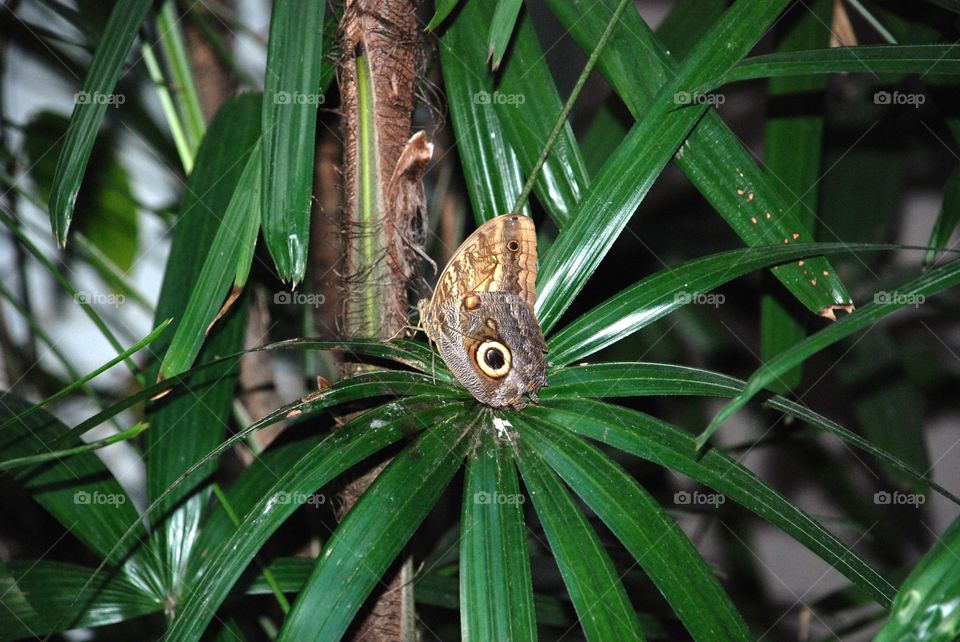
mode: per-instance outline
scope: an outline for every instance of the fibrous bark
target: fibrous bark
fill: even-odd
[[[425,209],[421,178],[433,149],[423,132],[410,136],[414,99],[418,29],[413,3],[400,0],[347,0],[339,31],[340,57],[339,73],[344,151],[343,166],[344,205],[340,228],[346,256],[341,273],[341,330],[345,338],[370,337],[389,339],[403,333],[410,308],[408,294],[416,276],[417,257],[422,254]],[[375,594],[359,620],[354,640],[413,640],[412,564],[408,559],[401,562],[398,571],[383,578],[385,586]],[[342,514],[346,514],[380,472],[382,465],[348,485],[341,495]],[[354,374],[362,367],[344,363],[344,374]]]
[[[415,276],[415,264],[422,245],[423,211],[422,174],[433,148],[422,133],[410,136],[414,97],[417,26],[412,3],[398,0],[348,0],[340,30],[341,51],[340,76],[342,123],[345,150],[343,167],[344,209],[342,225],[347,260],[343,270],[342,329],[345,337],[394,337],[403,330],[409,312],[408,291]]]

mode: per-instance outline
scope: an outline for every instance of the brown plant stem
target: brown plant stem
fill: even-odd
[[[346,251],[341,277],[341,304],[340,325],[344,338],[371,337],[389,339],[403,333],[410,308],[408,294],[415,277],[417,258],[422,252],[425,209],[421,179],[433,148],[422,133],[410,136],[416,73],[417,24],[412,3],[402,0],[347,0],[339,31],[341,57],[339,65],[343,143],[343,177],[344,199],[340,233]],[[385,576],[381,587],[361,613],[353,633],[354,640],[414,640],[412,581],[412,563],[408,558],[400,563],[399,569]],[[341,494],[341,515],[345,515],[373,482],[384,464],[348,484]],[[340,367],[345,376],[364,370],[361,364],[345,363]]]

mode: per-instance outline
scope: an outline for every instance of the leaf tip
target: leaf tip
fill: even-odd
[[[226,299],[212,321],[208,325],[204,332],[204,337],[207,337],[215,325],[231,308],[242,293],[243,289],[241,287],[233,286]]]
[[[718,429],[727,416],[722,410],[711,422],[695,439],[695,453],[699,454],[707,444],[710,439]]]
[[[695,454],[699,454],[703,449],[709,439],[709,435],[705,432],[698,436],[695,440]]]
[[[817,314],[831,321],[835,321],[838,320],[834,311],[841,310],[849,314],[855,310],[855,306],[851,303],[850,304],[840,305],[830,305],[820,310]]]
[[[496,50],[493,44],[488,47],[486,63],[490,66],[491,70],[495,72],[498,70],[501,60],[496,54]]]
[[[157,401],[168,395],[172,390],[172,388],[168,388],[157,393],[149,398],[150,401]],[[158,374],[156,383],[159,384],[164,382],[166,378],[161,367],[161,372]]]

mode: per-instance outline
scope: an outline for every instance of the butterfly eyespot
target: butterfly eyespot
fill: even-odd
[[[480,344],[475,354],[475,360],[481,371],[486,375],[492,378],[500,378],[506,375],[510,371],[512,363],[512,358],[510,350],[503,344],[498,341],[488,340]]]
[[[520,243],[516,240],[511,240],[507,243],[507,247],[509,251],[515,252],[519,250],[520,248]]]

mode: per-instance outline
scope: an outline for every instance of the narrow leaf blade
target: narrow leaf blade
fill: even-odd
[[[946,642],[960,637],[960,549],[960,519],[957,519],[918,564],[903,583],[891,610],[890,619],[875,638],[876,642],[895,642],[903,640],[914,640],[932,642]]]
[[[316,123],[323,68],[323,22],[325,2],[298,3],[291,0],[276,0],[272,9],[262,113],[263,146],[262,153],[262,224],[265,242],[278,270],[281,279],[298,283],[304,279],[308,246]]]
[[[817,234],[816,218],[822,149],[825,76],[797,76],[771,79],[768,88],[768,116],[765,123],[764,142],[764,161],[770,175],[778,180],[787,192],[796,196],[789,211],[813,234]],[[830,22],[834,4],[828,0],[817,0],[809,6],[795,5],[778,27],[782,31],[776,45],[778,51],[790,51],[829,44],[829,32],[822,27]],[[797,318],[779,299],[768,293],[761,298],[760,339],[761,359],[767,359],[800,341],[806,334],[805,319]],[[795,388],[800,384],[803,369],[797,368],[783,375],[776,391],[782,393]],[[796,104],[807,106],[798,113]]]
[[[244,167],[211,244],[169,347],[164,355],[159,376],[166,378],[180,373],[192,366],[201,348],[204,339],[241,267],[241,257],[247,257],[247,271],[252,257],[253,248],[243,246],[251,243],[249,229],[255,230],[260,221],[260,205],[259,201],[261,158],[259,141],[247,154]]]
[[[151,0],[119,0],[115,5],[96,49],[81,91],[75,95],[75,104],[65,142],[58,161],[50,196],[50,215],[55,238],[61,246],[65,245],[76,199],[97,134],[109,104],[118,104],[119,97],[112,94],[123,69],[123,64],[151,5]]]
[[[395,402],[379,407],[361,415],[326,438],[291,465],[253,502],[238,526],[211,551],[198,573],[193,589],[167,634],[167,639],[180,642],[199,638],[250,562],[267,540],[298,507],[297,503],[277,499],[311,495],[344,471],[373,454],[408,435],[414,434],[429,425],[437,426],[450,419],[457,411],[449,406],[417,411],[416,406]]]
[[[551,328],[583,287],[624,227],[658,175],[708,109],[702,104],[677,108],[676,96],[682,89],[700,84],[700,80],[735,63],[748,52],[779,14],[787,0],[761,4],[739,2],[729,9],[684,61],[676,77],[661,89],[648,112],[632,127],[625,140],[604,166],[591,189],[580,204],[569,227],[562,232],[544,258],[538,281],[537,316],[546,332]]]
[[[937,255],[945,249],[950,238],[960,222],[960,168],[955,168],[949,176],[945,187],[941,209],[931,233],[929,244],[931,248],[927,253],[924,260],[926,266],[932,265],[936,259]]]
[[[711,449],[698,456],[693,437],[671,425],[645,414],[604,403],[580,399],[575,401],[550,400],[538,408],[530,407],[524,411],[554,425],[556,430],[569,430],[684,474],[723,494],[728,498],[742,505],[795,539],[842,573],[881,605],[888,608],[896,592],[892,584],[814,519],[801,510],[750,471],[719,451]]]
[[[439,44],[441,66],[449,109],[475,221],[479,224],[492,217],[511,211],[523,188],[524,183],[516,153],[507,140],[493,103],[495,88],[486,70],[484,51],[471,45],[475,40],[477,25],[487,24],[485,1],[468,0],[457,14],[457,19],[448,27]]]
[[[11,560],[0,565],[0,608],[0,634],[4,640],[33,638],[74,629],[102,626],[128,620],[153,612],[162,611],[164,604],[161,599],[148,595],[122,575],[116,573],[98,572],[93,569],[65,562],[45,560]]]
[[[697,438],[698,447],[702,447],[710,437],[728,417],[741,408],[754,396],[780,375],[820,351],[845,337],[874,323],[886,316],[909,305],[917,305],[926,298],[960,283],[960,259],[940,266],[905,284],[894,292],[878,294],[878,298],[835,323],[812,335],[802,342],[765,363],[749,378],[745,390],[725,406]]]
[[[587,639],[592,641],[611,640],[645,640],[637,617],[614,565],[595,532],[568,493],[557,475],[535,451],[524,445],[525,441],[521,438],[519,455],[516,460],[536,511]]]
[[[950,76],[960,74],[960,56],[951,45],[878,45],[816,49],[791,52],[781,52],[748,58],[740,62],[723,75],[711,81],[704,89],[709,90],[731,82],[762,78],[838,73],[919,73],[925,76]]]
[[[488,58],[491,68],[495,71],[499,68],[513,32],[524,0],[498,0],[488,34]]]
[[[676,161],[685,174],[737,234],[749,245],[790,242],[795,232],[802,243],[809,240],[804,234],[804,228],[796,218],[783,214],[791,204],[715,112],[708,110],[676,155]],[[648,113],[657,94],[677,74],[677,65],[665,47],[654,35],[635,10],[629,8],[623,15],[610,43],[601,56],[597,67],[636,119]],[[804,306],[816,314],[831,307],[851,304],[850,298],[834,270],[824,259],[812,259],[806,263],[807,272],[796,266],[783,266],[774,274]],[[552,12],[585,52],[589,52],[605,28],[615,5],[615,0],[599,0],[590,12],[582,12],[577,6],[562,0],[547,0]],[[682,87],[678,98],[690,99],[690,87]],[[637,64],[637,55],[643,56],[643,64]]]
[[[714,254],[689,261],[646,277],[577,318],[548,339],[551,364],[567,364],[590,355],[637,331],[716,287],[757,269],[813,256],[884,248],[891,249],[895,246],[814,243],[810,244],[759,246]]]
[[[478,430],[478,444],[468,462],[462,512],[460,555],[460,596],[461,628],[464,639],[487,640],[537,640],[531,574],[523,515],[523,501],[511,452],[493,437],[491,429]]]
[[[365,599],[431,509],[459,467],[464,453],[464,427],[459,420],[429,428],[418,441],[399,454],[380,474],[337,528],[325,547],[311,576],[299,594],[280,632],[278,641],[325,640],[340,639]]]
[[[573,491],[577,493],[619,539],[657,586],[694,640],[752,640],[746,625],[728,596],[714,576],[713,572],[676,523],[650,495],[617,464],[593,446],[565,431],[557,431],[554,426],[529,423],[521,433],[523,441],[546,461]]]

